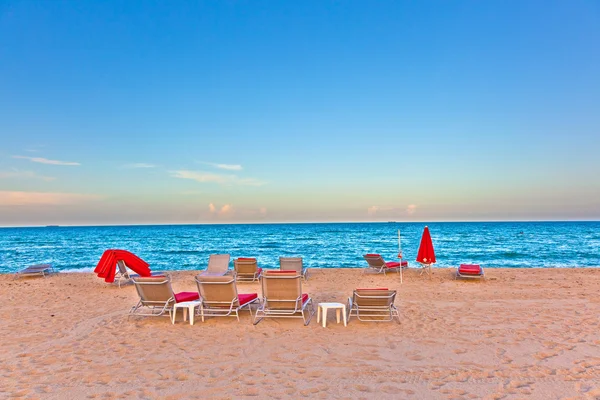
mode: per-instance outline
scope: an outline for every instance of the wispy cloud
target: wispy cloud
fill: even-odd
[[[230,204],[226,204],[218,208],[212,203],[211,202],[208,206],[209,210],[209,214],[220,217],[230,217],[234,215],[235,214],[235,210],[234,210],[232,205]]]
[[[10,171],[0,171],[0,179],[8,179],[12,178],[25,179],[40,179],[46,181],[51,181],[57,178],[53,177],[39,175],[32,171],[22,171],[14,169]]]
[[[37,153],[41,151],[45,146],[46,145],[34,145],[29,147],[25,149],[24,150],[24,151],[32,153]]]
[[[153,168],[157,167],[153,164],[145,163],[133,163],[131,164],[127,164],[123,166],[126,168]]]
[[[234,205],[229,203],[221,206],[218,206],[213,203],[208,203],[208,216],[214,218],[224,219],[241,218],[255,218],[263,219],[267,214],[267,210],[264,206],[258,209],[250,208],[237,208],[233,206]]]
[[[34,192],[12,191],[0,191],[0,206],[16,206],[39,205],[71,205],[100,199],[101,196],[87,194],[71,193],[47,192]]]
[[[411,215],[413,215],[415,212],[417,208],[417,205],[413,204],[411,204],[407,206],[406,210],[406,214]]]
[[[15,155],[16,156],[12,156],[12,158],[19,159],[24,159],[37,163],[53,165],[72,166],[77,166],[81,165],[81,164],[77,162],[73,162],[56,160],[52,160],[40,157],[34,157]]]
[[[235,175],[223,174],[219,174],[200,171],[180,170],[172,172],[172,176],[177,178],[194,180],[201,183],[214,183],[222,185],[231,185],[254,186],[261,186],[266,184],[266,182],[253,178],[242,178]]]
[[[237,164],[224,164],[220,163],[204,162],[199,162],[200,164],[209,165],[215,168],[226,170],[236,171],[240,171],[243,169],[241,165]]]

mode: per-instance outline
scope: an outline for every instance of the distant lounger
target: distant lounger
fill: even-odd
[[[36,265],[33,265],[26,268],[17,272],[17,277],[19,278],[25,276],[45,276],[51,273],[55,272],[53,268],[50,264],[40,264]]]
[[[368,264],[368,266],[365,272],[368,270],[372,270],[378,273],[384,273],[384,275],[389,271],[396,271],[400,274],[400,268],[408,268],[408,261],[394,262],[386,262],[380,254],[365,254],[364,257]]]
[[[460,278],[470,278],[485,279],[483,269],[480,265],[476,264],[461,264],[456,271],[455,279]]]
[[[243,258],[241,257],[234,260],[234,268],[237,281],[254,281],[259,279],[263,269],[258,267],[257,260],[256,258]]]
[[[117,271],[115,274],[115,280],[119,288],[120,288],[122,284],[126,284],[131,283],[134,278],[138,278],[141,276],[138,274],[132,274],[130,273],[124,260],[118,260],[117,263]],[[165,275],[165,271],[155,271],[150,273],[153,276],[160,276]]]
[[[200,276],[223,276],[229,273],[230,254],[212,254],[209,258],[209,262],[206,269],[200,273]]]
[[[280,270],[284,271],[294,270],[306,280],[308,279],[308,268],[303,266],[303,259],[300,257],[280,257]]]

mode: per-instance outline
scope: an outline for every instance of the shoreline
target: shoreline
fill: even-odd
[[[326,329],[316,322],[316,314],[308,327],[295,319],[270,319],[253,326],[247,312],[241,312],[239,323],[235,318],[209,318],[192,326],[183,322],[179,312],[175,325],[166,317],[128,317],[128,311],[139,299],[132,284],[119,289],[90,273],[60,273],[44,278],[14,279],[14,274],[0,274],[0,311],[2,340],[0,397],[18,396],[56,399],[71,398],[264,398],[399,398],[524,398],[543,399],[564,397],[589,398],[600,396],[600,320],[600,268],[568,268],[486,269],[487,281],[453,280],[452,269],[435,270],[432,279],[418,276],[417,269],[406,271],[402,285],[397,274],[364,274],[361,269],[314,269],[302,288],[316,303],[335,301],[345,303],[356,287],[387,287],[398,291],[396,303],[400,311],[400,323],[366,323],[352,318],[345,328],[330,311]],[[198,271],[172,272],[173,291],[197,291],[193,278]],[[260,292],[260,283],[238,283],[238,293]]]
[[[555,267],[488,267],[482,266],[484,269],[487,276],[489,271],[510,271],[533,270],[589,270],[600,269],[600,266]],[[70,268],[63,270],[58,269],[53,275],[62,274],[60,275],[69,274],[89,274],[96,277],[96,275],[93,271],[95,267],[87,267],[80,270],[74,268]],[[347,270],[349,271],[364,270],[366,267],[334,267],[330,268],[318,267],[308,267],[308,269],[317,271],[322,270]],[[163,268],[157,268],[155,269],[169,273],[188,273],[193,272],[200,273],[205,269],[195,269],[171,270]],[[435,272],[442,273],[446,273],[446,271],[456,271],[456,267],[432,267],[432,272],[435,276]],[[404,273],[412,274],[414,270],[420,272],[420,268],[416,267],[409,267],[408,269],[404,269]],[[17,272],[0,272],[0,276],[18,276]],[[262,270],[277,270],[280,268],[265,268]],[[389,275],[398,274],[394,272],[390,272]]]

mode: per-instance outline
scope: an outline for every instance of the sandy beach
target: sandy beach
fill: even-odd
[[[587,399],[600,398],[600,269],[488,269],[486,282],[452,280],[452,270],[435,270],[433,279],[419,278],[417,271],[409,270],[402,285],[397,274],[375,275],[352,269],[314,270],[304,288],[316,302],[345,301],[356,287],[387,287],[397,289],[401,323],[365,323],[352,319],[347,327],[336,323],[334,314],[330,312],[327,329],[316,323],[316,316],[306,328],[300,320],[268,319],[254,326],[245,311],[238,323],[235,318],[213,318],[190,327],[179,315],[174,326],[168,318],[128,318],[128,312],[138,299],[132,284],[120,289],[88,273],[62,273],[44,278],[15,279],[14,275],[0,275],[0,333],[2,342],[0,356],[0,397],[70,399],[93,398],[167,398],[240,398],[457,399],[484,398]],[[174,291],[195,291],[194,271],[172,273]],[[260,292],[259,283],[239,283],[239,293]]]

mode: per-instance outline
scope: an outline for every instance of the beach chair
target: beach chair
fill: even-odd
[[[199,294],[196,292],[184,292],[174,293],[171,286],[171,280],[169,275],[162,276],[142,277],[133,277],[132,280],[135,286],[140,299],[138,303],[129,311],[130,315],[149,316],[161,316],[168,312],[170,314],[174,304],[189,301],[199,300]]]
[[[126,263],[122,260],[117,261],[117,262],[117,270],[115,274],[115,281],[120,289],[122,284],[126,284],[133,283],[133,279],[141,276],[137,274],[130,273]],[[165,275],[165,271],[155,271],[151,272],[151,276],[161,276]]]
[[[263,269],[258,267],[256,258],[237,258],[234,262],[234,269],[237,282],[238,281],[255,281],[259,279]]]
[[[206,269],[200,273],[200,276],[223,276],[230,273],[229,268],[230,258],[230,254],[210,254],[208,265]]]
[[[248,309],[252,318],[251,304],[258,303],[258,293],[242,294],[238,294],[234,276],[197,276],[195,280],[197,284],[202,303],[198,312],[203,320],[207,316],[235,316],[239,322],[239,310]]]
[[[294,270],[306,280],[308,279],[308,268],[303,267],[303,261],[302,257],[280,257],[280,270],[287,271]]]
[[[484,272],[483,268],[477,264],[461,264],[456,270],[455,279],[459,278],[480,279],[485,279]]]
[[[38,264],[36,265],[31,265],[26,268],[21,270],[16,273],[16,278],[20,278],[26,276],[45,276],[55,272],[51,264]]]
[[[408,261],[394,262],[386,262],[380,254],[366,254],[363,258],[367,261],[368,265],[364,272],[370,271],[374,271],[377,273],[384,273],[384,276],[389,271],[397,271],[400,275],[400,268],[408,268]]]
[[[390,322],[396,317],[400,323],[399,313],[394,304],[397,291],[384,288],[366,288],[364,289],[354,289],[352,297],[348,299],[348,322],[353,315],[360,321],[373,322]]]
[[[314,304],[308,294],[302,293],[302,276],[294,270],[285,271],[267,270],[262,275],[261,281],[262,285],[262,301],[257,310],[254,317],[254,325],[258,324],[263,318],[271,317],[294,318],[302,318],[305,326],[309,324],[311,319],[315,312]]]

